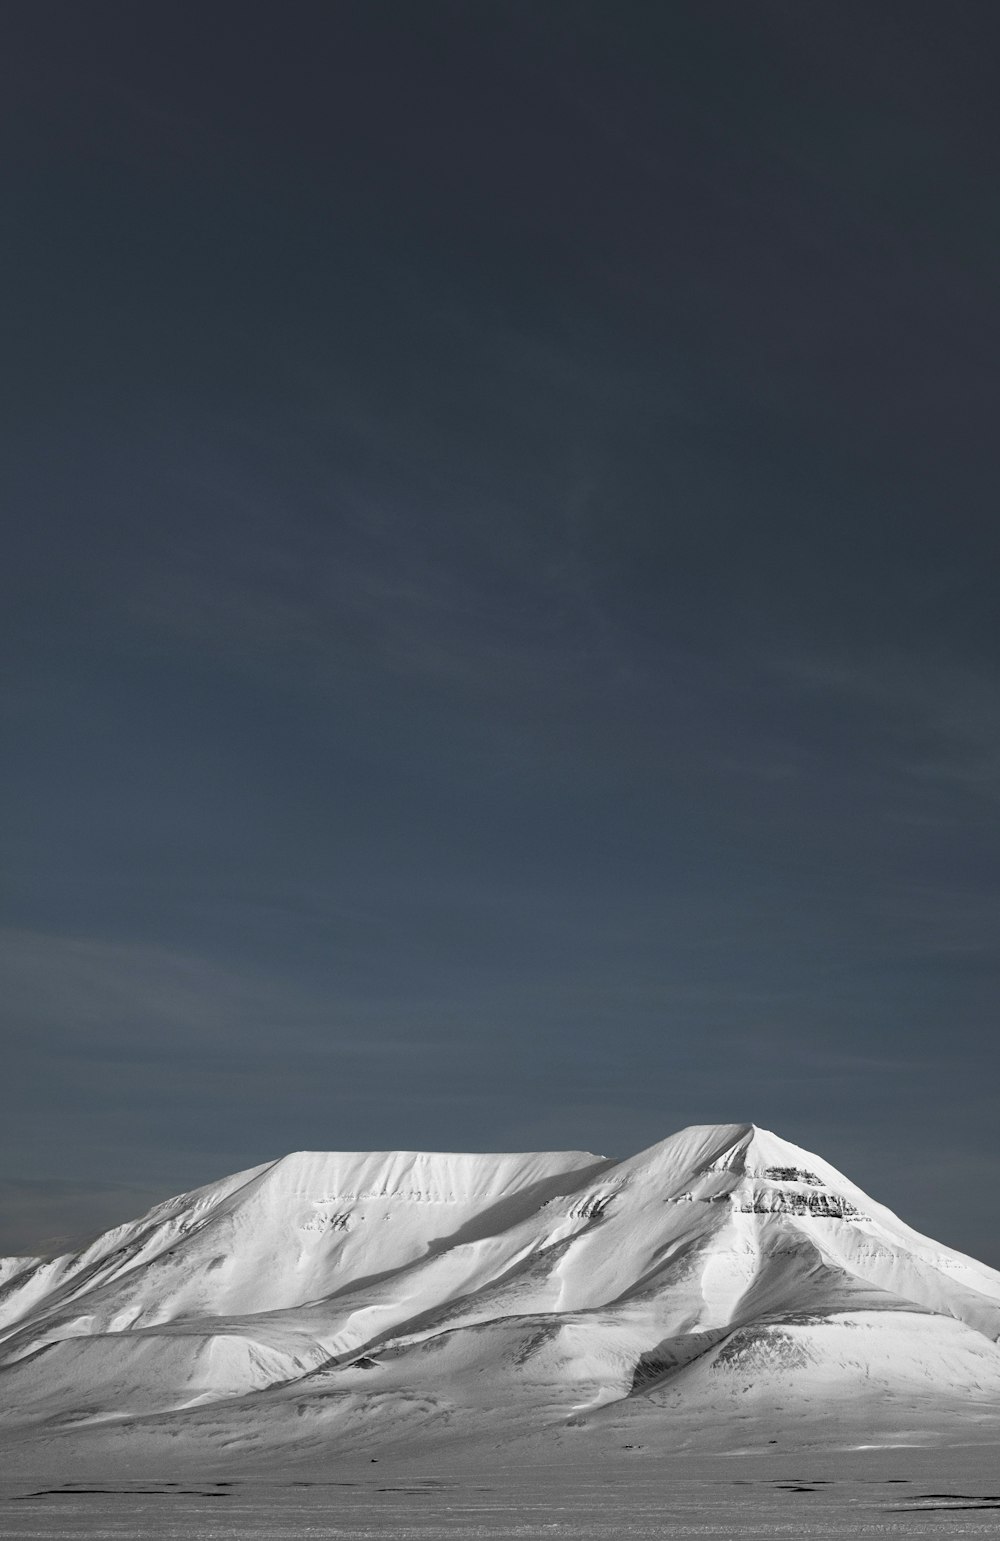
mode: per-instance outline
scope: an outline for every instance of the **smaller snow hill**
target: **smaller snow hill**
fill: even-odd
[[[503,1440],[590,1427],[630,1434],[752,1440],[775,1427],[912,1428],[943,1434],[957,1419],[979,1425],[1000,1413],[1000,1274],[914,1232],[821,1159],[752,1125],[697,1125],[621,1162],[579,1152],[503,1155],[298,1153],[170,1200],[72,1256],[0,1263],[0,1441],[176,1448],[188,1438],[202,1451],[263,1455],[270,1451],[434,1447],[444,1441]]]

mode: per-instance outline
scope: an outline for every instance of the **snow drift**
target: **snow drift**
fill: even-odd
[[[298,1153],[183,1195],[104,1235],[79,1254],[52,1259],[10,1259],[0,1264],[0,1438],[12,1442],[76,1439],[196,1439],[202,1446],[252,1451],[281,1447],[366,1448],[415,1440],[503,1438],[591,1427],[733,1434],[824,1419],[944,1429],[952,1419],[994,1419],[1000,1407],[1000,1274],[916,1233],[822,1160],[751,1124],[689,1128],[621,1162],[579,1152],[508,1155]]]

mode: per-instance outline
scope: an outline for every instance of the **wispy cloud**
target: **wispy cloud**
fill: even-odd
[[[59,1179],[0,1179],[0,1256],[52,1256],[77,1249],[105,1230],[136,1218],[157,1203],[173,1195],[171,1188],[138,1184],[76,1181]]]
[[[1000,797],[1000,679],[973,660],[946,662],[932,650],[917,646],[907,651],[885,649],[848,650],[826,656],[804,649],[796,654],[771,657],[770,668],[803,695],[826,700],[865,714],[866,753],[880,755],[885,770],[933,787],[976,795],[992,801]]]
[[[9,1042],[31,1042],[44,1032],[49,1054],[86,1058],[133,1056],[138,1061],[189,1054],[242,1057],[306,1052],[371,1056],[403,1056],[416,1051],[412,1040],[378,1031],[378,1003],[368,998],[355,1004],[348,994],[333,1000],[318,984],[247,963],[240,969],[191,952],[133,942],[8,928],[0,930],[0,965],[12,1026]],[[418,1051],[429,1056],[436,1051],[433,1036],[423,1040]]]

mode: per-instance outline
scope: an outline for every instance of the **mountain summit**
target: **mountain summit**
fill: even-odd
[[[1000,1411],[1000,1274],[914,1232],[822,1159],[750,1124],[690,1127],[624,1161],[578,1152],[534,1154],[297,1153],[172,1199],[71,1256],[0,1262],[0,1439],[168,1443],[194,1436],[201,1447],[259,1451],[316,1446],[348,1450],[488,1438],[494,1443],[534,1431],[558,1445],[578,1431],[641,1432],[644,1439],[712,1441],[829,1437],[831,1428],[940,1433],[957,1419],[979,1423]]]

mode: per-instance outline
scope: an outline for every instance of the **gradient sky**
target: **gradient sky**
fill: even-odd
[[[0,51],[2,135],[4,626],[3,886],[4,1028],[0,1250],[19,1250],[129,1217],[159,1197],[299,1148],[580,1148],[625,1155],[691,1122],[754,1121],[820,1153],[919,1228],[999,1266],[1000,648],[997,395],[1000,384],[1000,8],[903,0],[671,0],[329,0],[316,4],[12,0]]]

